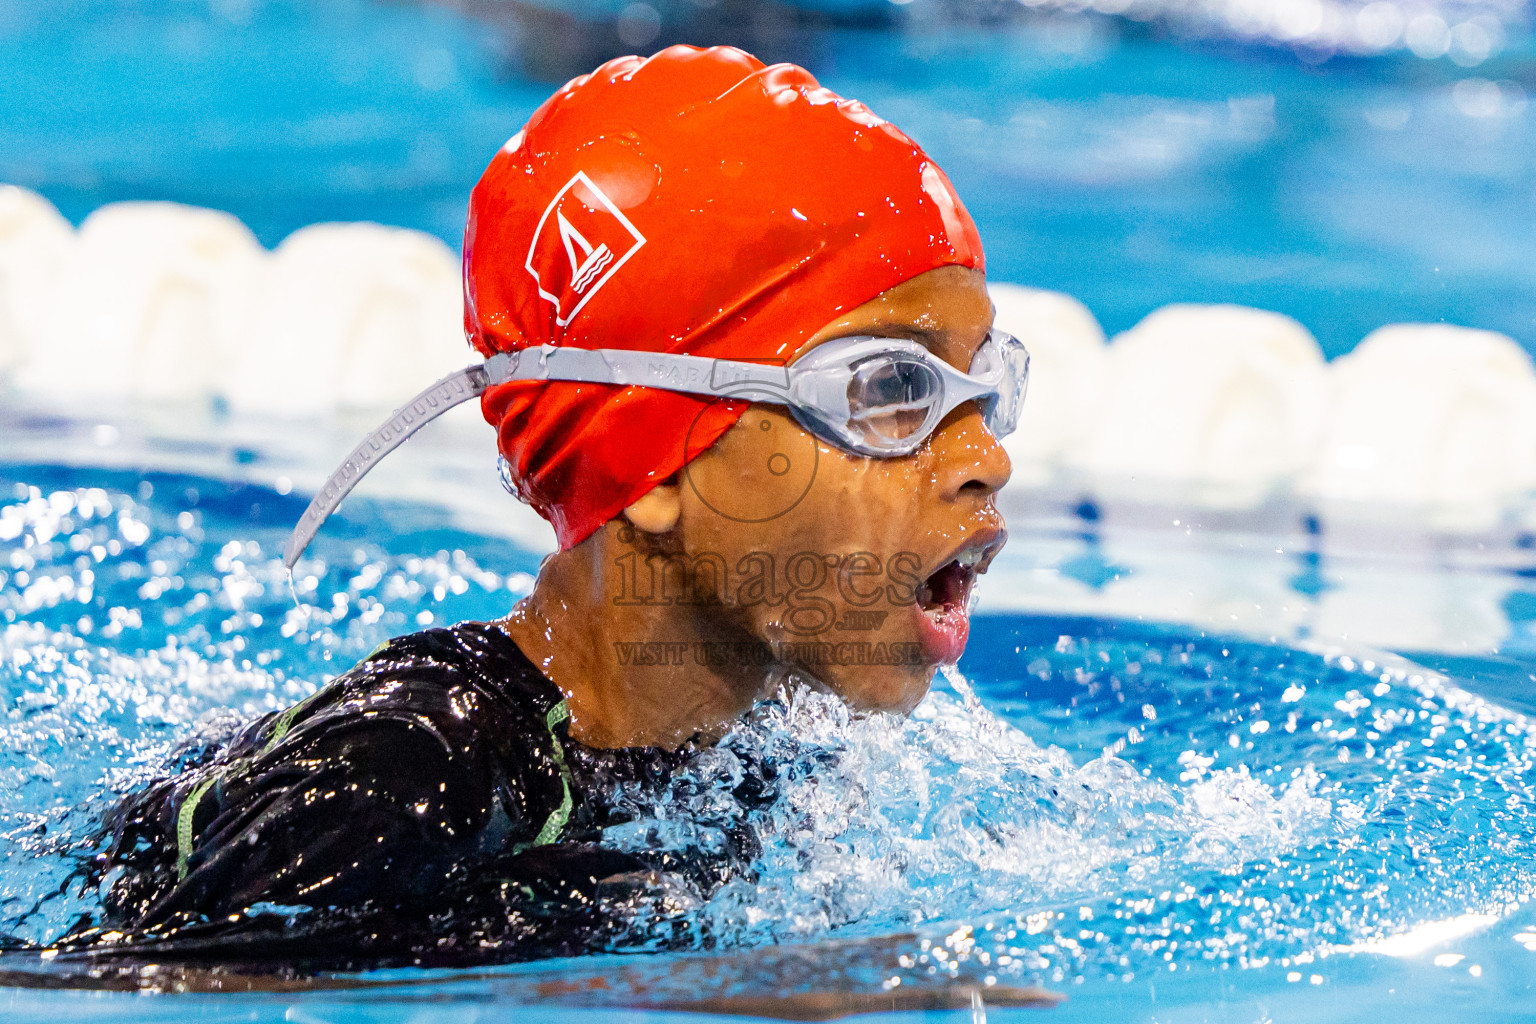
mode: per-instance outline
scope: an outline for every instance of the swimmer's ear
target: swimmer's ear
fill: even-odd
[[[624,516],[635,528],[649,534],[658,535],[667,533],[675,528],[680,518],[681,506],[678,481],[673,477],[655,487],[622,511]]]

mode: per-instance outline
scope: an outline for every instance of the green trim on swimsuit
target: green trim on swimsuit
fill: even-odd
[[[184,880],[188,873],[188,863],[193,850],[193,826],[196,809],[207,790],[222,778],[225,772],[221,769],[196,786],[179,809],[177,815],[177,881]],[[322,691],[318,690],[280,713],[274,722],[268,739],[256,756],[264,756],[279,744],[290,729],[294,719],[303,707]]]
[[[258,757],[267,754],[279,743],[289,730],[293,721],[304,702],[302,701],[284,710],[275,720],[268,740],[259,752]]]
[[[529,842],[518,844],[514,847],[514,853],[520,853],[528,849],[554,843],[567,824],[573,807],[569,770],[565,760],[563,746],[554,731],[556,726],[567,721],[571,717],[567,702],[564,698],[549,709],[545,722],[553,744],[553,757],[560,770],[563,794],[561,804],[549,816],[537,835]]]
[[[257,757],[266,755],[280,742],[290,729],[294,719],[302,708],[321,692],[322,687],[280,713],[273,724],[271,733],[267,742],[258,753]]]
[[[194,815],[198,804],[206,793],[219,779],[222,773],[215,773],[195,787],[180,808],[177,817],[177,878],[179,882],[185,879],[188,873],[188,863],[192,852]]]
[[[562,797],[560,805],[551,813],[538,833],[532,840],[513,847],[516,853],[555,842],[567,825],[573,808],[569,769],[566,762],[563,746],[555,732],[557,726],[569,720],[570,713],[567,701],[563,699],[550,708],[546,716],[546,726],[552,742],[552,756],[561,773]],[[222,778],[223,772],[219,770],[195,786],[178,811],[176,827],[177,847],[177,880],[182,881],[188,876],[190,856],[193,852],[193,832],[196,809],[207,792]],[[291,728],[293,719],[314,693],[281,713],[274,723],[270,737],[258,755],[264,755],[276,746]]]

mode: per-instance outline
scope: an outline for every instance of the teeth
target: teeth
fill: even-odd
[[[970,569],[980,562],[983,556],[983,552],[981,548],[977,547],[973,547],[967,549],[960,554],[955,561],[963,568]]]

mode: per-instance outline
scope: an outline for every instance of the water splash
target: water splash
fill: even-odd
[[[430,556],[392,556],[373,546],[323,545],[292,579],[276,556],[289,520],[253,525],[253,509],[281,504],[270,490],[235,491],[221,482],[169,476],[129,484],[126,473],[97,475],[122,482],[109,489],[6,484],[0,492],[0,934],[44,942],[96,908],[93,894],[61,891],[102,814],[117,796],[196,759],[251,718],[294,704],[389,637],[438,621],[501,614],[532,582],[523,572],[489,572],[461,548]]]
[[[1417,922],[1472,912],[1497,920],[1528,901],[1536,881],[1529,859],[1536,833],[1530,772],[1536,743],[1530,723],[1424,673],[1269,645],[1142,638],[1117,642],[1062,638],[1050,653],[1027,652],[1031,673],[1078,687],[1086,719],[1080,740],[1118,719],[1131,694],[1151,700],[1129,705],[1135,723],[1087,760],[1039,743],[986,707],[957,672],[908,719],[851,716],[840,704],[807,688],[790,688],[684,773],[657,801],[631,804],[637,820],[609,831],[608,840],[630,850],[719,845],[731,829],[749,829],[763,846],[754,881],[736,880],[707,900],[682,901],[638,917],[630,941],[639,946],[689,933],[701,947],[761,945],[919,929],[911,962],[950,972],[967,963],[1037,981],[1191,968],[1214,962],[1242,966],[1307,964],[1333,951],[1362,949]],[[744,809],[728,797],[747,765],[773,763],[779,775],[777,800],[766,809]]]
[[[1411,666],[1121,623],[1069,624],[1038,618],[992,618],[977,628],[987,652],[963,674],[952,669],[910,718],[860,717],[792,680],[716,748],[699,753],[659,799],[621,792],[634,818],[606,838],[626,849],[710,848],[743,829],[758,841],[753,883],[738,878],[706,898],[679,879],[636,910],[622,949],[670,943],[736,948],[915,931],[901,962],[910,974],[977,970],[1013,982],[1132,976],[1209,967],[1279,965],[1309,978],[1329,951],[1372,948],[1429,921],[1506,918],[1536,890],[1535,734],[1529,721]],[[94,910],[94,894],[59,890],[112,797],[204,754],[239,722],[298,700],[387,637],[435,622],[499,615],[531,582],[522,573],[484,568],[495,546],[427,519],[412,527],[446,546],[426,559],[346,540],[343,525],[320,543],[295,582],[304,609],[290,605],[278,551],[289,520],[253,521],[250,503],[275,501],[269,491],[226,498],[219,482],[169,477],[93,490],[18,484],[0,495],[0,933],[45,940]],[[774,799],[748,807],[730,795],[747,769],[773,765]],[[389,508],[359,503],[359,514],[389,516]]]
[[[748,827],[763,845],[754,880],[739,879],[690,910],[694,932],[710,943],[747,945],[822,937],[838,929],[872,935],[943,919],[985,917],[1040,906],[1148,886],[1168,887],[1194,871],[1235,872],[1252,860],[1286,854],[1333,833],[1338,821],[1330,801],[1316,794],[1321,777],[1309,770],[1273,789],[1240,769],[1224,769],[1182,788],[1144,777],[1134,766],[1109,752],[1080,766],[1058,748],[1043,747],[978,704],[973,695],[932,694],[909,718],[852,716],[838,700],[798,686],[759,710],[718,748],[701,754],[660,800],[648,805],[630,801],[638,820],[610,830],[607,840],[629,850],[720,846],[730,829]],[[778,799],[765,811],[734,806],[728,795],[751,763],[770,763],[778,777]]]

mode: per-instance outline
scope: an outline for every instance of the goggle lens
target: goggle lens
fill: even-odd
[[[846,394],[849,412],[846,430],[860,447],[869,452],[903,453],[909,451],[933,430],[943,411],[945,384],[931,363],[931,357],[897,351],[867,356],[850,365]],[[975,354],[967,375],[992,386],[996,393],[979,401],[987,424],[995,436],[1002,437],[1014,431],[1027,386],[1029,358],[1023,345],[1005,332],[994,330]]]
[[[942,381],[931,367],[920,360],[897,353],[870,357],[859,362],[854,368],[847,387],[850,426],[861,435],[864,443],[875,449],[905,448],[929,430],[942,396]]]
[[[995,436],[1001,438],[1014,432],[1027,390],[1029,365],[1029,355],[1023,344],[1007,333],[994,330],[979,350],[971,370],[973,376],[984,377],[1001,370],[1001,378],[997,385],[997,396],[985,411],[988,425]],[[983,356],[986,360],[985,368],[976,366]]]

